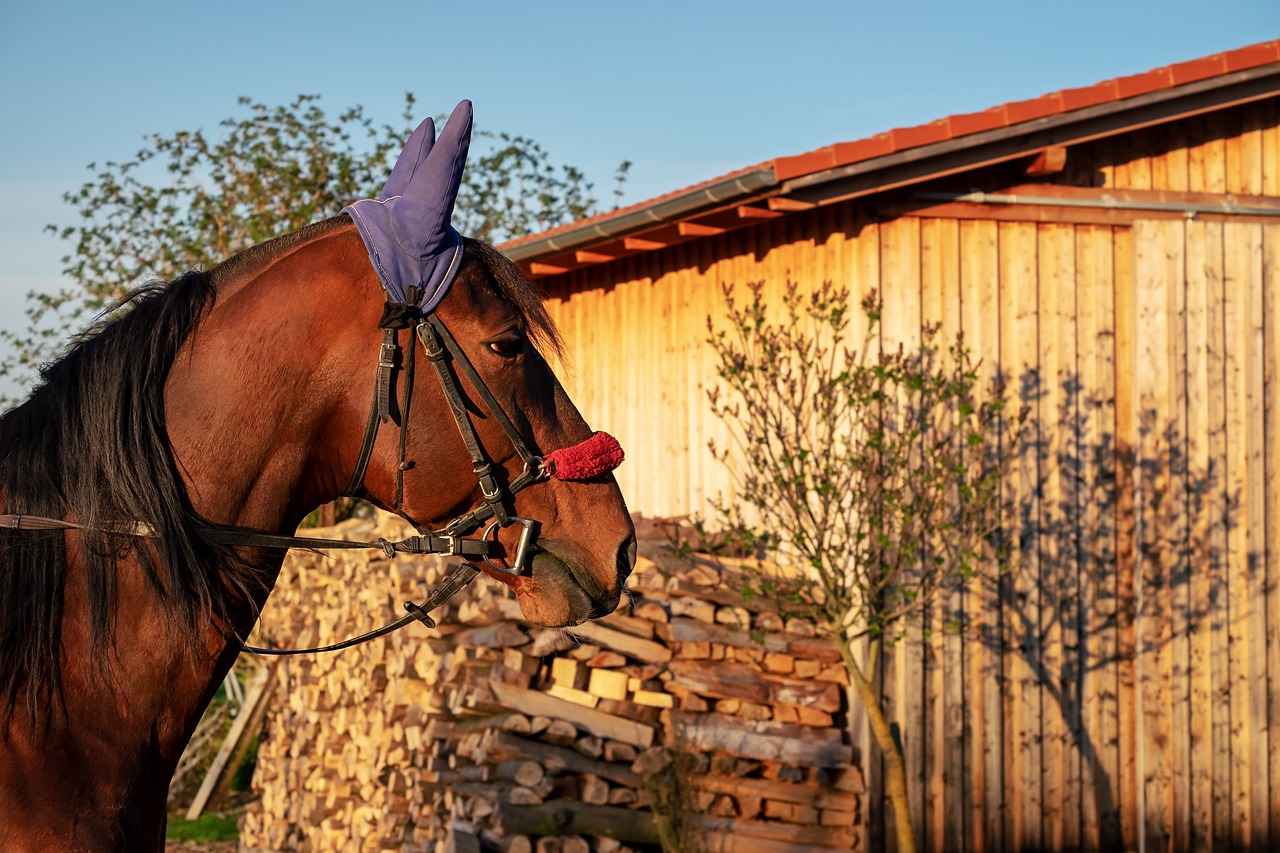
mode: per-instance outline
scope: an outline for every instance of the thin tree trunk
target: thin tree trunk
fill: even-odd
[[[891,803],[899,853],[916,853],[917,848],[911,817],[904,758],[873,688],[873,677],[867,677],[857,662],[848,638],[841,636],[838,642],[853,688],[866,712],[872,735],[880,748],[885,765],[885,778],[886,792]],[[869,672],[873,674],[874,659],[879,649],[879,640],[870,643],[870,656]]]

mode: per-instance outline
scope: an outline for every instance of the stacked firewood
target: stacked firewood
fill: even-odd
[[[242,843],[249,849],[431,849],[535,851],[539,853],[668,849],[799,851],[849,850],[862,846],[862,785],[845,732],[846,676],[836,646],[809,621],[789,618],[775,600],[741,595],[740,562],[672,552],[664,543],[643,541],[629,602],[609,617],[567,631],[528,627],[504,586],[481,579],[449,604],[435,633],[417,626],[359,651],[292,661],[282,669],[254,780],[263,797],[242,823]],[[262,621],[271,642],[327,642],[390,616],[394,602],[422,595],[447,568],[443,560],[292,556]],[[396,522],[381,519],[375,531],[351,522],[335,531],[342,536],[388,535]]]

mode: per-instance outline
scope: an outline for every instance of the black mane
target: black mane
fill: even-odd
[[[233,602],[243,601],[253,582],[252,568],[231,548],[208,541],[209,526],[195,514],[170,450],[164,410],[164,386],[178,351],[217,301],[212,272],[190,272],[168,283],[154,283],[134,290],[101,321],[77,338],[65,357],[43,368],[39,384],[25,403],[0,417],[0,489],[5,513],[69,519],[93,529],[70,537],[87,574],[92,653],[106,674],[110,659],[111,615],[116,611],[116,561],[129,554],[138,557],[149,583],[169,605],[177,632],[194,645],[197,625],[211,616],[225,619]],[[28,708],[37,721],[39,709],[61,698],[61,638],[68,556],[64,532],[0,530],[0,725],[9,719],[25,690]],[[136,523],[148,524],[156,536],[145,539],[107,531]]]
[[[561,339],[553,320],[543,304],[541,293],[528,280],[514,263],[489,244],[466,237],[464,241],[465,250],[464,261],[475,261],[482,265],[502,298],[512,306],[526,323],[530,337],[537,347],[548,349],[558,356],[563,356]]]

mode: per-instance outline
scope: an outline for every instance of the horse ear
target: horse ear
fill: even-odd
[[[463,100],[453,110],[438,140],[423,163],[413,172],[408,185],[403,191],[394,219],[395,229],[404,246],[414,248],[422,256],[434,253],[442,247],[458,240],[450,222],[465,165],[471,137],[473,115],[471,101]]]
[[[419,288],[421,313],[433,310],[458,274],[464,239],[450,223],[466,160],[472,130],[472,109],[470,101],[463,101],[455,108],[439,138],[435,139],[434,124],[429,118],[410,137],[378,199],[360,199],[342,208],[355,224],[389,300],[403,305],[410,301],[410,288]]]
[[[411,134],[398,157],[378,198],[383,200],[403,194],[417,168],[428,156],[435,142],[435,129],[434,120],[428,116]]]

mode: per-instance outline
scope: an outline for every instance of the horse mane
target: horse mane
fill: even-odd
[[[69,542],[87,574],[90,644],[101,673],[109,678],[119,559],[136,557],[148,582],[174,613],[174,630],[194,650],[200,633],[193,629],[213,617],[228,626],[231,607],[252,600],[249,594],[261,585],[254,568],[234,548],[209,540],[213,525],[196,515],[169,446],[164,407],[165,383],[179,352],[217,302],[217,282],[272,260],[335,226],[331,219],[247,250],[209,271],[191,271],[167,283],[151,282],[132,291],[74,340],[64,357],[43,367],[37,387],[23,404],[0,416],[0,493],[6,513],[69,519],[90,529],[66,537],[63,531],[0,530],[0,726],[8,722],[24,693],[33,721],[41,708],[62,700],[60,651]],[[110,531],[133,527],[135,521],[147,524],[155,535],[145,539]]]

